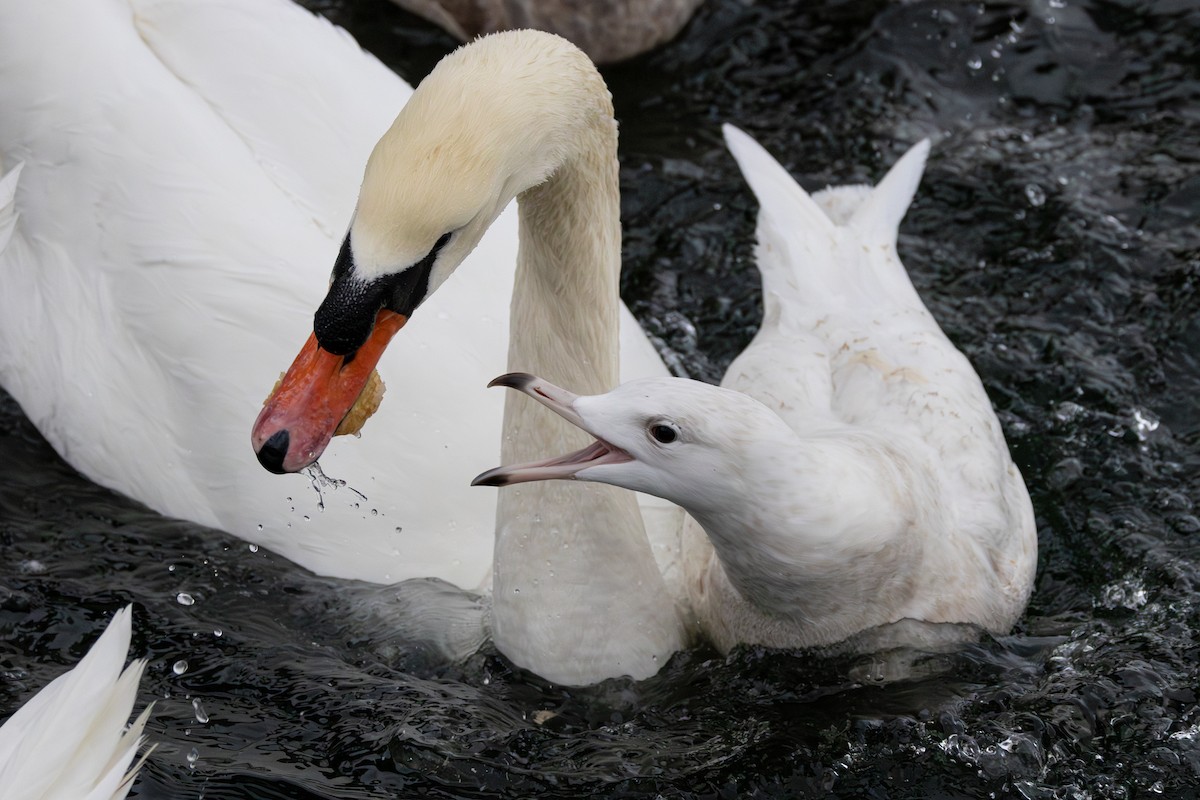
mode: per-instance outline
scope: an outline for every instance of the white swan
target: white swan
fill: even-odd
[[[118,610],[106,629],[78,665],[43,688],[0,726],[0,796],[8,800],[119,800],[125,798],[149,750],[134,764],[134,757],[144,741],[142,732],[151,710],[149,706],[127,727],[146,661],[137,659],[123,669],[131,638],[131,607]]]
[[[912,148],[873,191],[865,187],[834,188],[810,198],[760,146],[742,132],[726,126],[726,141],[760,202],[757,257],[763,277],[767,316],[752,345],[732,364],[720,388],[682,379],[656,378],[634,381],[599,396],[578,396],[533,375],[508,374],[495,382],[520,390],[598,439],[591,446],[570,455],[492,470],[475,481],[489,486],[574,477],[654,493],[682,505],[704,530],[688,536],[685,572],[689,603],[705,634],[723,650],[744,642],[778,647],[825,646],[902,620],[965,624],[1004,634],[1023,611],[1031,590],[1036,560],[1036,532],[1031,503],[982,385],[965,357],[953,347],[919,299],[895,251],[897,227],[915,192],[929,146],[925,141]]]
[[[432,299],[383,358],[381,370],[399,399],[390,404],[403,424],[369,423],[364,438],[337,440],[321,460],[326,471],[358,490],[325,491],[324,505],[303,476],[282,479],[264,473],[245,446],[246,426],[308,328],[350,218],[365,158],[412,91],[339,29],[284,0],[63,0],[53,3],[0,0],[0,364],[0,382],[64,459],[86,476],[168,514],[223,529],[327,575],[385,582],[433,575],[470,588],[482,583],[491,568],[496,496],[468,487],[469,477],[498,459],[503,400],[479,389],[506,366],[508,307],[517,247],[516,214],[502,214],[454,280]],[[666,372],[634,323],[622,348],[625,377]]]
[[[620,237],[615,125],[609,93],[594,66],[580,50],[559,37],[533,30],[492,34],[447,56],[424,81],[371,154],[354,216],[327,295],[314,317],[314,334],[257,420],[252,438],[260,458],[273,471],[294,471],[316,458],[364,384],[372,361],[409,316],[416,321],[431,312],[421,307],[448,278],[512,199],[518,198],[521,242],[513,294],[509,363],[534,364],[564,381],[579,382],[599,392],[616,384]],[[560,683],[585,683],[622,674],[644,677],[656,671],[685,640],[684,626],[653,552],[634,496],[606,487],[544,485],[503,496],[497,511],[491,621],[495,644],[514,661]],[[537,449],[580,443],[583,435],[518,397],[505,409],[505,427],[523,434],[504,438],[503,457],[516,459]],[[403,415],[394,425],[407,429],[404,404],[441,388],[436,381],[411,380],[400,374],[385,412]],[[487,304],[500,305],[508,300],[475,285]],[[667,534],[678,537],[678,517],[668,516]],[[405,477],[386,475],[388,489]]]

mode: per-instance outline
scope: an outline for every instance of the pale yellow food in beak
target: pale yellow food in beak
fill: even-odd
[[[367,420],[376,413],[382,402],[386,387],[377,370],[373,370],[354,404],[335,430],[334,435],[351,435],[359,433]],[[278,390],[286,373],[282,372],[263,402],[263,407],[272,399]]]

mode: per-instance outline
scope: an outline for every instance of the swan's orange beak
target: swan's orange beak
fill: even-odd
[[[300,471],[317,461],[358,399],[389,342],[408,320],[406,316],[385,309],[378,312],[373,329],[366,342],[355,352],[345,357],[334,355],[319,346],[315,334],[311,335],[256,419],[252,432],[252,445],[261,464],[270,471],[279,474]]]

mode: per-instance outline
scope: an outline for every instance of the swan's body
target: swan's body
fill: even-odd
[[[602,442],[571,457],[494,470],[477,480],[493,486],[566,477],[608,483],[660,495],[682,505],[703,529],[685,533],[685,584],[692,613],[708,638],[724,650],[741,642],[783,647],[830,645],[902,620],[963,624],[1001,633],[1010,629],[1028,601],[1036,560],[1036,533],[1030,500],[979,378],[923,306],[895,252],[896,230],[918,184],[928,144],[916,145],[876,188],[845,187],[810,198],[766,152],[742,132],[727,127],[726,140],[761,203],[757,252],[768,310],[762,328],[749,348],[732,364],[720,388],[669,377],[634,381],[604,395],[579,397],[532,376],[508,376],[501,383],[523,390]]]
[[[435,23],[463,42],[484,34],[510,29],[533,28],[558,34],[573,42],[598,64],[623,60],[649,50],[673,38],[688,21],[702,0],[394,0],[398,5]]]
[[[7,800],[122,800],[131,786],[142,761],[134,764],[135,755],[144,740],[142,733],[151,708],[147,707],[127,729],[145,662],[138,659],[123,669],[131,638],[131,608],[119,609],[107,628],[76,667],[55,679],[24,704],[0,728],[0,796]]]
[[[498,459],[503,400],[478,388],[505,367],[509,308],[517,244],[516,213],[503,214],[453,280],[421,312],[380,364],[384,379],[407,400],[388,404],[401,419],[394,424],[369,423],[363,438],[337,441],[321,460],[326,472],[358,491],[325,489],[324,505],[305,477],[274,478],[261,470],[245,447],[246,428],[310,321],[349,221],[364,163],[377,139],[412,93],[407,86],[328,22],[282,0],[82,0],[49,3],[0,1],[0,316],[0,382],[59,453],[85,476],[169,514],[226,530],[323,574],[384,582],[434,575],[470,589],[486,582],[492,563],[496,497],[467,487],[469,476]],[[624,349],[626,377],[664,371],[635,324]]]

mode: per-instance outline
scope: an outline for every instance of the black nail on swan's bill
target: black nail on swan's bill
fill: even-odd
[[[283,461],[287,454],[290,441],[290,434],[285,428],[273,434],[262,446],[257,453],[258,460],[263,467],[274,474],[285,474],[286,471],[283,466]]]

